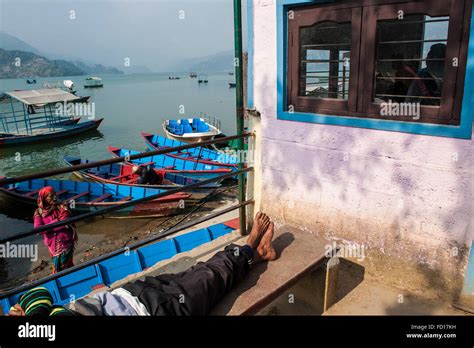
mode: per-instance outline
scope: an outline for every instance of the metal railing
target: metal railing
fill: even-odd
[[[156,241],[183,230],[209,220],[237,209],[241,211],[238,215],[245,214],[245,208],[248,204],[252,204],[253,200],[239,200],[239,203],[210,215],[195,220],[178,227],[174,227],[158,234],[126,247],[111,252],[41,279],[6,291],[0,291],[0,298],[4,298],[24,290],[30,289],[46,282],[84,268],[120,254],[128,250],[132,250]],[[205,180],[166,191],[158,194],[127,202],[119,205],[106,208],[72,217],[66,220],[32,229],[16,235],[6,238],[0,240],[1,244],[24,238],[56,228],[80,221],[98,216],[102,216],[134,205],[161,198],[181,192],[186,192],[213,182],[218,181],[237,176],[241,176],[248,172],[253,171],[253,167],[249,167],[227,173]],[[47,177],[95,167],[108,164],[123,162],[150,156],[169,153],[185,149],[223,142],[235,139],[240,139],[251,136],[251,132],[208,141],[160,150],[140,153],[135,155],[88,163],[50,170],[21,176],[13,178],[6,178],[0,179],[0,187],[7,185],[35,179]],[[243,230],[241,225],[241,233],[245,235],[245,226]]]

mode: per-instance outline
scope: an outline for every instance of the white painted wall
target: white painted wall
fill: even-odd
[[[276,0],[254,0],[254,105],[261,114],[262,161],[261,165],[262,185],[261,207],[279,221],[305,227],[322,235],[344,238],[365,244],[380,253],[410,260],[435,268],[463,273],[465,257],[456,257],[456,248],[469,248],[473,237],[473,172],[474,168],[473,141],[346,127],[276,120]]]

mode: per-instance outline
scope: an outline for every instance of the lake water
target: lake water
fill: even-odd
[[[30,89],[41,88],[44,82],[58,82],[68,78],[74,81],[78,96],[91,96],[90,101],[94,102],[96,117],[105,119],[98,132],[50,143],[38,144],[0,150],[0,175],[13,176],[49,169],[63,167],[62,156],[69,155],[95,160],[111,158],[106,149],[108,145],[136,150],[146,150],[140,131],[164,135],[161,124],[164,119],[198,116],[201,112],[212,115],[221,120],[222,132],[229,135],[236,134],[235,107],[235,90],[228,87],[228,82],[234,82],[234,77],[223,73],[208,76],[210,82],[206,85],[199,85],[197,80],[182,74],[180,80],[169,80],[167,74],[125,75],[117,75],[101,76],[104,84],[104,88],[90,89],[83,89],[84,77],[37,78],[37,85],[26,85],[26,79],[16,79],[0,80],[0,91],[11,91],[17,89]],[[12,209],[13,214],[1,207],[0,212],[0,233],[2,237],[15,234],[31,226],[27,221],[31,214],[23,214]],[[17,162],[15,156],[19,152],[21,160]],[[179,114],[184,109],[185,115]]]

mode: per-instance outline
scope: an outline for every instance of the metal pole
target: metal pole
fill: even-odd
[[[237,134],[240,135],[244,133],[244,117],[243,84],[243,68],[242,29],[241,0],[234,0],[234,34],[235,56],[234,64],[235,68],[236,86],[236,110]],[[245,175],[238,175],[238,190],[239,202],[242,203],[245,199]],[[240,233],[243,235],[247,234],[246,227],[246,210],[244,205],[239,209]],[[237,141],[239,157],[238,166],[239,170],[244,168],[244,164],[242,160],[244,148],[244,141],[240,137]]]

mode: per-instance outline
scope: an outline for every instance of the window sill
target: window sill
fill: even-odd
[[[388,120],[373,119],[342,116],[321,115],[317,114],[297,112],[288,112],[279,110],[277,114],[277,119],[281,120],[303,122],[317,124],[331,125],[362,128],[387,131],[402,132],[422,135],[448,137],[464,139],[472,139],[472,125],[467,125],[455,126],[408,122]]]

